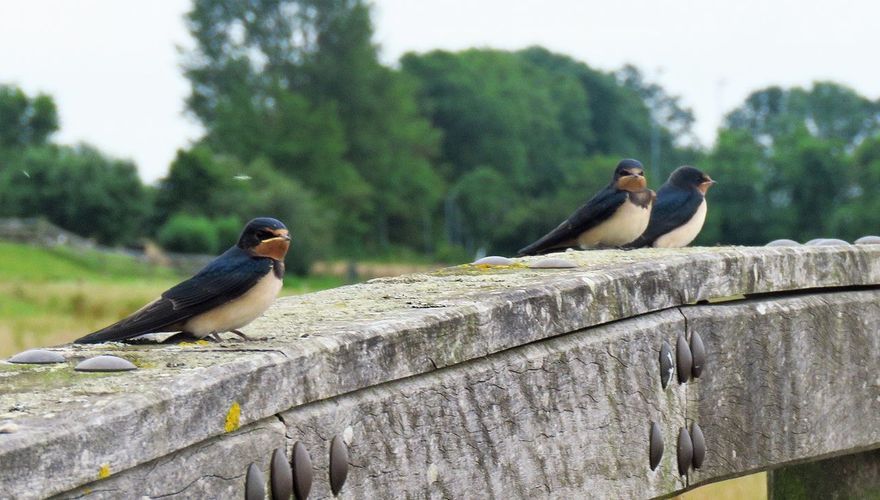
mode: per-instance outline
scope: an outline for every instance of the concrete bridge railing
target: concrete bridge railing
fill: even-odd
[[[520,259],[504,267],[461,266],[421,275],[407,275],[281,300],[246,332],[268,338],[259,342],[169,346],[141,345],[68,346],[56,349],[68,362],[55,365],[0,364],[0,479],[0,497],[129,498],[243,498],[250,463],[268,478],[284,467],[269,467],[274,450],[308,452],[312,464],[298,466],[299,482],[312,475],[311,499],[332,496],[328,470],[348,473],[340,498],[638,498],[669,495],[700,484],[787,464],[880,448],[880,245],[825,247],[728,247],[661,250],[572,252],[561,255],[577,267],[551,270],[528,267],[547,258]],[[138,371],[86,375],[72,370],[77,361],[98,354],[114,354],[135,362]],[[684,381],[686,353],[700,338],[707,354],[699,377]],[[664,342],[679,361],[664,389],[660,359]],[[678,446],[701,449],[692,424],[701,428],[706,451],[699,470]],[[655,469],[650,462],[662,441],[664,450]],[[332,466],[329,451],[335,439],[336,451]]]

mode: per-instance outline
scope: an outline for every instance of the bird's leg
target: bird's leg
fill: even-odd
[[[247,341],[253,341],[254,339],[248,336],[242,332],[238,330],[230,330],[230,332],[235,334],[239,336],[243,339]]]
[[[206,338],[211,339],[214,341],[219,343],[222,342],[222,338],[220,337],[219,333],[215,332],[206,337]]]

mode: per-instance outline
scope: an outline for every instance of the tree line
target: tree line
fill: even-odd
[[[63,227],[108,244],[131,245],[149,237],[177,251],[216,252],[233,242],[243,222],[256,215],[274,215],[290,225],[295,241],[289,266],[303,273],[315,258],[427,258],[457,262],[480,252],[508,254],[547,231],[608,181],[615,163],[622,157],[638,157],[647,167],[650,186],[656,189],[678,164],[695,164],[720,182],[709,195],[710,213],[697,244],[759,244],[781,237],[803,240],[824,235],[852,239],[878,230],[880,223],[880,105],[843,85],[824,81],[809,87],[759,89],[727,116],[712,149],[699,146],[692,133],[693,113],[630,65],[611,73],[537,46],[517,51],[478,49],[405,54],[393,68],[379,63],[369,6],[361,0],[195,0],[186,20],[196,46],[183,56],[183,69],[192,86],[185,106],[207,132],[194,146],[178,152],[166,176],[153,186],[142,184],[132,163],[111,158],[92,147],[60,145],[51,140],[58,127],[56,107],[50,95],[29,96],[10,84],[0,88],[0,216],[44,216]]]

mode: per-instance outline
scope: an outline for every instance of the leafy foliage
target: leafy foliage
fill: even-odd
[[[294,241],[287,268],[304,274],[316,257],[366,257],[432,254],[435,259],[462,259],[479,252],[510,253],[549,230],[609,182],[613,167],[621,157],[637,157],[646,165],[650,185],[656,189],[679,164],[696,164],[720,182],[709,194],[709,216],[697,243],[761,244],[773,238],[854,237],[878,231],[880,214],[880,104],[836,82],[817,82],[809,88],[770,87],[756,91],[728,115],[713,147],[703,148],[693,136],[693,112],[631,65],[609,73],[538,46],[516,51],[477,49],[405,54],[396,69],[379,63],[369,5],[363,0],[195,0],[186,20],[196,45],[184,55],[184,71],[192,86],[186,108],[204,125],[205,137],[176,155],[167,176],[154,187],[142,186],[131,163],[108,158],[93,148],[54,145],[50,139],[59,124],[51,96],[29,96],[14,86],[0,86],[0,215],[45,216],[57,224],[109,244],[132,244],[144,236],[155,236],[171,249],[215,253],[233,244],[242,223],[258,215],[273,215],[289,224]]]
[[[219,249],[218,231],[212,221],[203,216],[192,216],[181,213],[175,215],[158,230],[157,237],[159,243],[169,250],[186,253],[215,252]]]
[[[0,214],[27,217],[42,215],[54,223],[79,234],[112,244],[131,244],[143,236],[142,223],[146,221],[151,209],[149,195],[138,177],[136,169],[132,163],[108,158],[92,147],[83,145],[75,147],[49,145],[26,149],[12,167],[0,171]]]

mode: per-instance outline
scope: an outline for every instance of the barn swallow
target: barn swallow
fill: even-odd
[[[647,228],[655,193],[646,187],[643,165],[635,159],[626,159],[619,162],[614,172],[612,181],[553,230],[535,242],[519,251],[518,256],[541,254],[554,250],[577,246],[583,248],[619,246],[632,241]]]
[[[668,180],[657,192],[657,198],[652,210],[648,227],[641,236],[626,246],[631,247],[648,247],[646,246],[673,248],[686,246],[693,241],[702,228],[707,212],[706,191],[716,182],[693,166],[681,166],[672,172]]]
[[[284,272],[284,259],[290,244],[289,230],[278,220],[264,217],[251,220],[243,229],[237,244],[213,260],[194,276],[164,292],[159,298],[116,323],[76,340],[75,343],[95,343],[126,340],[146,334],[164,332],[179,332],[182,337],[202,338],[209,335],[216,336],[224,332],[232,332],[248,340],[244,334],[237,330],[260,316],[272,303],[281,289]]]

